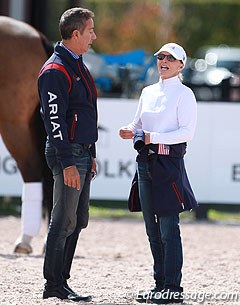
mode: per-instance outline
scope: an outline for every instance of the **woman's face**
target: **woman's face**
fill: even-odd
[[[162,79],[166,79],[174,77],[178,75],[180,71],[184,68],[182,61],[175,59],[170,53],[163,51],[165,52],[161,52],[157,57],[157,63],[158,71]],[[166,56],[161,56],[164,55]],[[160,58],[163,57],[165,58]]]

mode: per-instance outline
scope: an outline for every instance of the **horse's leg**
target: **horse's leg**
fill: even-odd
[[[38,197],[35,196],[35,203],[39,208],[41,199],[42,198],[43,207],[45,213],[44,214],[47,218],[49,224],[50,219],[50,215],[52,210],[53,200],[53,180],[52,173],[48,166],[46,162],[44,151],[45,149],[46,133],[43,122],[40,116],[39,105],[34,112],[33,118],[30,122],[30,129],[35,140],[35,146],[37,149],[41,167],[39,171],[39,178],[41,172],[41,190],[39,183],[35,182],[30,189],[30,183],[24,183],[28,186],[27,193],[29,197],[29,201],[23,201],[22,205],[25,209],[29,206],[33,199],[31,191],[33,187],[37,188]],[[31,232],[30,236],[34,236],[38,234],[39,228],[37,225],[30,230],[29,225],[32,221],[29,221],[29,217],[24,217],[24,212],[22,215],[22,221],[23,227],[26,227],[22,231],[22,241],[20,239],[20,245],[17,245],[18,253],[22,247],[23,249],[23,243],[28,237],[30,232]],[[39,222],[39,227],[41,223],[41,213],[34,210],[34,212],[36,224]],[[30,210],[34,208],[32,204]],[[43,252],[45,249],[45,243],[44,245]],[[33,235],[34,231],[36,233]],[[30,240],[28,243],[30,244]]]
[[[37,138],[37,145],[39,153],[41,159],[42,173],[43,198],[43,203],[44,213],[45,215],[48,219],[48,224],[50,220],[50,215],[52,210],[53,202],[53,178],[52,173],[47,164],[45,156],[45,146],[47,134],[46,133],[43,121],[40,115],[40,104],[35,111],[34,125],[32,126],[32,130],[35,130],[36,132],[35,138]]]
[[[39,111],[39,100],[37,86],[37,82],[38,74],[43,64],[48,58],[46,51],[52,52],[51,45],[44,36],[28,25],[13,19],[6,17],[0,17],[0,31],[1,41],[0,56],[1,60],[0,79],[0,130],[4,143],[15,160],[22,175],[24,181],[22,199],[22,233],[20,237],[20,241],[25,241],[30,245],[31,238],[36,235],[39,230],[41,219],[43,171],[45,174],[46,161],[44,160],[42,131],[39,130],[37,125],[41,122]],[[18,59],[15,58],[15,50],[18,50]],[[44,202],[48,201],[44,196]],[[32,251],[27,248],[26,252]]]
[[[28,254],[32,252],[31,241],[34,236],[38,235],[41,226],[42,210],[42,182],[24,182],[23,187],[22,193],[21,216],[21,233],[16,241],[15,245],[14,252],[19,253],[23,253]]]
[[[24,124],[18,123],[16,127],[11,126],[10,128],[5,127],[2,133],[2,136],[8,150],[16,161],[23,178],[24,184],[23,183],[21,218],[21,234],[16,243],[15,252],[27,253],[31,253],[32,251],[30,243],[33,237],[37,235],[40,229],[42,216],[42,201],[43,197],[42,188],[43,162],[43,155],[38,140],[41,135],[40,134],[36,135],[36,129],[29,122],[28,125]]]
[[[23,211],[22,216],[22,226],[23,228],[20,241],[20,245],[16,244],[15,251],[21,249],[24,244],[23,244],[30,235],[30,241],[26,241],[30,245],[31,238],[37,235],[39,231],[41,223],[42,215],[40,207],[43,205],[44,211],[46,210],[45,217],[46,215],[49,221],[52,208],[53,182],[52,174],[50,170],[47,165],[44,153],[46,137],[46,133],[43,122],[40,116],[40,106],[38,105],[29,123],[29,128],[33,141],[33,148],[36,149],[38,154],[34,156],[36,158],[34,167],[38,168],[38,174],[31,175],[31,180],[35,182],[35,179],[42,181],[40,183],[38,182],[25,183],[25,186],[27,186],[27,192],[28,200],[22,202]],[[32,216],[35,215],[34,220],[37,225],[33,226],[30,217],[34,217]],[[32,196],[32,189],[36,187],[36,192],[37,196]],[[33,214],[28,212],[32,210]],[[28,180],[30,177],[25,179]]]
[[[39,174],[30,177],[26,177],[26,181],[30,179],[33,181],[41,179],[41,182],[26,182],[23,184],[22,203],[22,234],[16,243],[15,252],[19,252],[30,253],[28,249],[31,249],[30,243],[32,238],[38,234],[40,228],[42,216],[41,209],[42,205],[44,209],[44,214],[49,222],[52,209],[53,199],[53,180],[52,173],[47,165],[44,153],[46,137],[46,133],[41,117],[40,119],[39,107],[37,107],[34,117],[30,123],[30,130],[32,135],[35,140],[34,146],[37,150],[38,156],[35,155],[36,160],[35,161],[39,163],[35,163],[34,167],[38,168],[40,163],[40,167],[38,171]],[[26,198],[23,197],[26,194]],[[45,244],[43,250],[45,250]]]

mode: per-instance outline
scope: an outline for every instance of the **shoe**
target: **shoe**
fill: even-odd
[[[56,297],[62,300],[65,299],[77,302],[82,301],[91,301],[91,296],[87,295],[79,295],[75,293],[70,292],[69,290],[64,287],[61,287],[55,290],[51,290],[49,291],[45,288],[43,292],[43,299],[51,298],[52,297]]]
[[[74,292],[67,283],[65,283],[63,284],[64,288],[65,288],[72,293],[75,294],[75,290]]]
[[[153,295],[157,292],[158,292],[162,291],[163,287],[155,287],[150,290],[148,291],[139,291],[135,300],[140,303],[145,303],[149,300],[150,300]]]
[[[92,300],[92,296],[87,294],[79,294],[74,291],[67,283],[66,281],[64,284],[64,288],[65,288],[71,293],[79,297],[79,299],[80,297],[82,301],[88,302]]]
[[[153,303],[157,304],[161,304],[178,303],[182,303],[183,301],[183,292],[181,291],[173,290],[168,288],[167,290],[166,288],[159,292],[155,292],[149,300]]]

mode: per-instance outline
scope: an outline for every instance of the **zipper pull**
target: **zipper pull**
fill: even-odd
[[[76,122],[77,120],[77,113],[74,114],[75,120]]]

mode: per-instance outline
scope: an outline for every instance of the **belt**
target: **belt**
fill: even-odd
[[[150,149],[148,149],[148,160],[150,160],[154,159],[154,158],[156,154],[155,152]]]
[[[148,155],[155,154],[155,152],[153,150],[149,149],[148,150]]]

